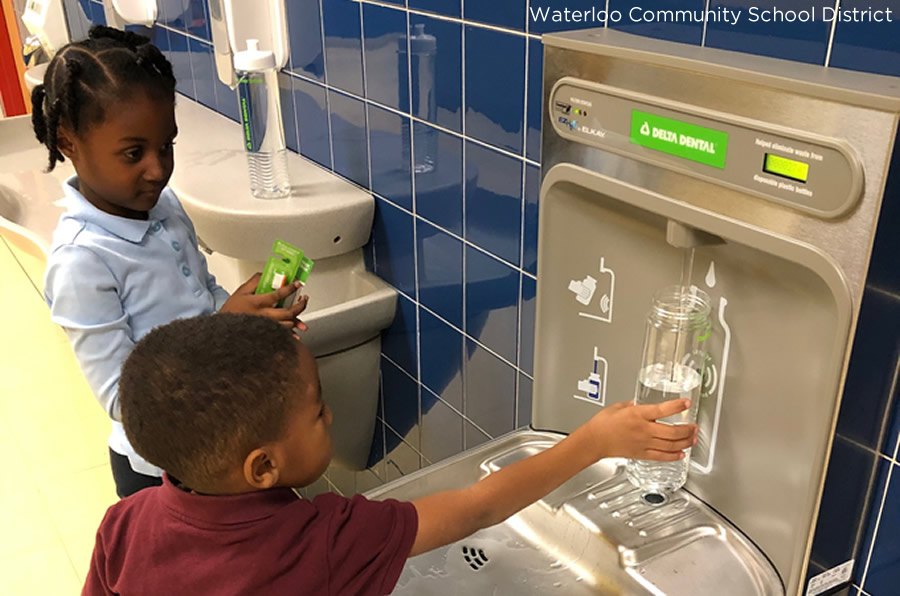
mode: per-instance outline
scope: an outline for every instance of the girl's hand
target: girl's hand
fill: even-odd
[[[602,457],[626,457],[645,460],[676,461],[684,458],[684,450],[696,444],[698,428],[696,424],[672,425],[655,421],[687,410],[690,406],[690,401],[686,399],[677,399],[654,405],[634,405],[631,401],[613,404],[597,414],[585,425],[589,430],[598,454]]]
[[[296,328],[302,331],[308,331],[308,326],[297,318],[307,307],[309,297],[304,295],[291,307],[281,308],[277,307],[278,302],[292,295],[302,285],[299,281],[265,294],[253,294],[261,277],[261,273],[257,273],[241,285],[223,305],[219,312],[239,313],[263,316],[270,318],[289,328]]]

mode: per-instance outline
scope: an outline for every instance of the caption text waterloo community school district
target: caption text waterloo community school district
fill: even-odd
[[[593,7],[589,10],[553,9],[532,5],[529,9],[532,22],[571,23],[580,23],[601,25],[624,22],[639,23],[690,23],[719,22],[734,25],[743,20],[754,23],[855,22],[888,23],[894,22],[894,14],[891,8],[875,9],[871,7],[864,9],[855,8],[847,9],[830,6],[811,6],[807,9],[798,10],[794,9],[764,8],[750,6],[746,10],[721,7],[705,10],[651,10],[636,6],[625,12],[617,10],[606,10]]]

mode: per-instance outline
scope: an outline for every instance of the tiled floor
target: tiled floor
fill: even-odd
[[[52,323],[39,291],[44,262],[25,244],[17,244],[17,237],[0,234],[0,331],[0,452],[4,475],[0,489],[0,594],[14,596],[79,594],[88,567],[95,531],[107,507],[117,500],[109,466],[106,442],[110,424],[81,375],[64,333]]]

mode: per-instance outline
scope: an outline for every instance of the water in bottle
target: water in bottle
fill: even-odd
[[[638,373],[635,400],[636,405],[657,404],[675,399],[689,398],[691,402],[690,410],[659,420],[663,424],[695,424],[699,407],[702,378],[706,361],[706,341],[710,333],[710,301],[708,295],[695,287],[673,286],[662,290],[655,295],[647,319],[642,365]],[[626,466],[629,480],[646,492],[662,494],[676,490],[685,484],[688,475],[690,449],[683,460],[672,462],[663,462],[631,459]]]
[[[688,398],[692,402],[691,409],[657,421],[668,424],[689,424],[695,421],[700,396],[701,374],[686,364],[650,364],[639,372],[636,400],[636,405],[649,404],[658,404],[675,399]],[[649,492],[668,492],[683,486],[687,479],[690,457],[690,448],[683,460],[672,462],[660,462],[641,460],[629,460],[627,471],[633,481]]]

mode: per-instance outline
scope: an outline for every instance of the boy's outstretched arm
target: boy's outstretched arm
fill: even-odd
[[[667,425],[654,421],[689,409],[690,400],[674,400],[662,404],[638,406],[628,403],[619,403],[606,408],[550,449],[520,461],[491,474],[466,489],[438,493],[412,501],[418,513],[418,530],[410,555],[414,556],[457,541],[483,528],[497,524],[551,492],[573,476],[598,460],[608,457],[625,457],[666,461],[676,461],[684,457],[683,450],[696,443],[697,425]]]

